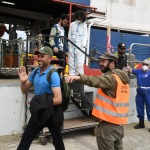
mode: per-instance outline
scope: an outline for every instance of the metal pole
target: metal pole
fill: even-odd
[[[66,40],[64,39],[63,52],[63,66],[62,75],[63,77],[65,73],[66,61],[66,55],[65,51],[66,51],[65,47],[66,43]]]
[[[110,52],[111,48],[111,27],[109,25],[107,28],[107,40],[106,38],[107,42],[107,46],[106,44],[107,48],[107,52]]]
[[[26,43],[26,53],[25,62],[25,66],[28,65],[28,48],[29,40],[28,42],[29,38],[28,31],[26,31],[27,38]],[[27,70],[27,74],[28,72],[28,68],[26,68]]]
[[[69,15],[69,28],[72,20],[72,4],[70,4]]]
[[[133,43],[130,45],[129,54],[129,63],[131,63],[131,57],[132,51],[132,47],[136,45],[139,46],[141,46],[150,47],[150,44],[146,44],[138,43]]]
[[[2,66],[2,38],[0,38],[0,69]]]
[[[87,49],[87,54],[89,55],[90,42],[90,35],[91,27],[93,24],[93,22],[91,22],[88,27],[88,36]],[[86,64],[88,67],[88,57],[86,55]]]
[[[26,52],[25,61],[26,71],[28,75],[28,67],[26,66],[28,63],[28,42],[29,38],[28,31],[26,31],[27,38],[26,43]],[[27,107],[28,97],[28,93],[26,93],[25,96],[25,124],[27,124],[27,113],[28,105]]]

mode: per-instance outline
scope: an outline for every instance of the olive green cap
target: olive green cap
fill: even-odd
[[[35,52],[35,54],[37,54],[41,53],[41,54],[53,56],[53,52],[51,48],[47,46],[43,47],[40,48],[40,49]]]
[[[116,61],[118,60],[118,58],[115,54],[108,52],[107,52],[102,55],[98,57],[101,59],[108,59]]]

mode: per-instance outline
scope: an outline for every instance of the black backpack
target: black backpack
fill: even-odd
[[[63,80],[60,76],[60,81],[62,96],[62,105],[61,103],[64,112],[65,111],[68,109],[70,98],[71,100],[71,89],[68,83],[67,84],[64,78]],[[57,72],[57,70],[53,68],[48,72],[48,73],[46,78],[49,84],[51,78],[51,74],[54,72]],[[33,79],[36,74],[38,69],[38,68],[34,71]]]

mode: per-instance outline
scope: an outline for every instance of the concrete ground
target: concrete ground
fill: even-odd
[[[150,150],[150,132],[148,132],[150,126],[148,122],[146,122],[146,128],[137,130],[133,128],[136,123],[135,123],[128,125],[125,126],[125,135],[123,140],[124,144],[124,150]],[[64,141],[66,149],[67,150],[98,150],[96,143],[96,139],[95,138],[89,129],[88,130],[76,131],[68,133],[63,134]],[[11,136],[6,136],[0,137],[0,150],[16,150],[16,148],[19,142],[17,136],[13,136],[13,135]],[[36,141],[35,140],[30,149],[31,150],[54,150],[53,145],[49,142],[48,141],[47,145],[41,145],[41,143]]]

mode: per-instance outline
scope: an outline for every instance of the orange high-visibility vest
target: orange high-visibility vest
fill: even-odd
[[[99,88],[95,99],[93,108],[92,113],[92,115],[102,120],[116,124],[127,124],[128,120],[128,116],[129,98],[129,85],[127,84],[123,84],[121,80],[117,75],[113,74],[116,79],[117,83],[116,98],[112,98],[108,96],[102,92],[101,88]]]

